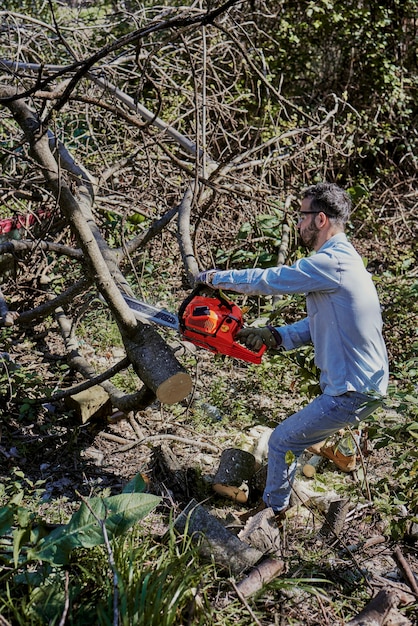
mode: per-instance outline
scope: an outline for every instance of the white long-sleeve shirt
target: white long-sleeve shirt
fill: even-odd
[[[315,362],[320,370],[320,384],[322,391],[328,395],[339,395],[349,391],[385,395],[388,382],[388,357],[382,333],[382,321],[379,300],[371,276],[365,268],[360,256],[342,232],[330,239],[313,255],[297,261],[294,265],[259,269],[217,271],[212,278],[212,286],[251,295],[267,295],[301,293],[306,293],[307,317],[293,324],[277,328],[282,338],[282,345],[287,351],[312,342],[315,349]]]

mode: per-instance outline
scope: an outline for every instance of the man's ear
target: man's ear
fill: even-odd
[[[327,221],[327,217],[325,213],[321,211],[316,214],[315,217],[315,222],[317,227],[320,228],[321,228],[325,226]]]

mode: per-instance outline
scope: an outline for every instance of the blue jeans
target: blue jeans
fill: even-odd
[[[275,511],[279,511],[287,507],[289,503],[292,485],[296,470],[296,461],[288,466],[285,460],[286,452],[291,451],[297,459],[305,449],[323,440],[342,429],[349,426],[357,428],[360,421],[370,415],[380,403],[369,396],[356,392],[348,392],[340,396],[320,395],[302,409],[289,417],[276,427],[271,436],[269,442],[268,465],[266,486],[263,497],[264,502]]]

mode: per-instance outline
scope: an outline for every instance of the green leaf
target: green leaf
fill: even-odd
[[[13,513],[12,509],[6,506],[0,509],[0,535],[4,535],[8,533],[11,529],[13,524]]]
[[[78,512],[73,515],[69,523],[52,531],[48,537],[40,543],[39,547],[29,552],[28,557],[32,559],[46,561],[56,565],[63,565],[68,563],[71,551],[77,548],[90,548],[104,543],[102,527],[98,520],[104,522],[109,541],[127,531],[134,523],[148,514],[160,501],[159,497],[149,494],[128,493],[106,498],[94,498],[82,504]]]
[[[252,231],[252,227],[250,223],[248,222],[244,222],[241,226],[239,231],[238,234],[238,239],[245,239]]]
[[[17,567],[18,565],[19,555],[21,547],[26,539],[28,538],[28,530],[25,528],[16,528],[13,533],[13,554],[14,566]]]
[[[139,472],[133,479],[126,484],[124,488],[122,493],[143,493],[146,488],[146,484],[142,476]]]
[[[285,461],[286,463],[289,467],[295,462],[296,458],[294,454],[291,450],[288,450],[285,455]]]

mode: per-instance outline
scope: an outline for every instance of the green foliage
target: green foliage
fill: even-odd
[[[65,570],[52,563],[39,565],[35,569],[24,571],[21,563],[20,573],[16,570],[9,573],[8,577],[14,576],[14,585],[8,584],[8,594],[0,598],[0,610],[3,615],[13,616],[16,624],[55,624],[64,611],[66,601],[70,603],[71,624],[84,624],[88,622],[106,625],[112,625],[116,598],[119,624],[135,624],[147,626],[167,626],[183,623],[183,616],[190,611],[195,614],[193,624],[210,624],[209,607],[205,598],[206,590],[212,584],[215,577],[213,565],[200,564],[197,554],[197,548],[191,538],[178,539],[171,529],[163,543],[157,542],[138,525],[134,526],[129,534],[118,522],[118,532],[113,535],[109,532],[110,548],[97,547],[99,537],[89,524],[85,524],[77,513],[62,530],[67,529],[77,521],[80,539],[84,534],[84,549],[77,540],[77,558],[69,561]],[[0,526],[2,534],[9,534],[15,521],[10,511],[5,508],[0,511]],[[147,500],[147,494],[134,493],[145,485],[139,475],[125,489],[125,496],[141,497]],[[103,507],[97,507],[95,499],[86,502],[90,511],[84,511],[84,516],[95,518],[94,514],[104,515]],[[148,495],[154,501],[144,505],[141,515],[136,515],[137,520],[150,511],[158,499]],[[120,521],[126,514],[131,515],[131,507],[125,508],[120,499]],[[101,518],[108,531],[111,514]],[[33,557],[42,557],[42,550],[37,553],[33,552]],[[15,537],[22,535],[15,531]]]
[[[383,309],[384,329],[389,351],[391,369],[394,376],[405,385],[413,385],[418,376],[418,364],[417,360],[418,346],[418,329],[417,325],[418,307],[418,283],[412,274],[408,275],[410,264],[413,262],[411,256],[403,251],[398,251],[396,255],[402,255],[393,266],[394,272],[381,277],[377,281]]]
[[[379,505],[390,514],[392,535],[396,540],[404,536],[410,523],[418,520],[418,493],[416,488],[418,475],[418,452],[417,448],[418,432],[418,397],[416,388],[413,392],[404,391],[391,387],[386,405],[387,412],[383,423],[380,416],[372,415],[368,420],[369,436],[377,450],[384,448],[393,460],[394,466],[394,472],[390,477],[386,476],[372,487],[382,499]],[[399,514],[400,507],[403,507],[403,513]]]
[[[138,546],[130,539],[115,552],[116,565],[119,577],[122,582],[120,604],[121,623],[127,626],[133,623],[146,626],[167,626],[183,623],[184,617],[195,604],[195,597],[198,592],[201,605],[195,615],[195,624],[212,623],[208,614],[209,607],[205,600],[205,588],[210,585],[215,573],[212,565],[205,565],[199,562],[196,548],[189,537],[179,541],[172,531],[167,538],[166,545],[157,544],[148,537]],[[103,602],[98,611],[100,623],[111,626],[111,597],[109,593],[107,607]]]
[[[25,495],[21,485],[17,492],[0,511],[4,541],[1,552],[1,558],[5,563],[24,566],[32,561],[49,563],[54,566],[61,566],[68,563],[73,550],[80,548],[91,548],[105,542],[105,533],[109,540],[125,533],[135,523],[147,515],[158,503],[161,498],[141,492],[146,488],[142,477],[138,476],[126,486],[122,494],[114,496],[90,499],[83,502],[80,507],[67,524],[59,526],[46,534],[46,526],[35,514],[21,504]],[[12,571],[8,573],[7,577],[17,573]]]
[[[103,529],[103,522],[107,535],[110,539],[124,533],[138,520],[146,516],[159,503],[159,498],[149,494],[138,494],[133,493],[103,498],[94,498],[82,504],[79,510],[66,526],[55,530],[27,555],[29,559],[45,561],[55,565],[64,565],[68,563],[71,552],[77,548],[91,548],[104,542]]]
[[[321,391],[319,383],[319,378],[320,372],[314,362],[315,356],[314,350],[312,346],[307,346],[288,353],[283,358],[297,366],[296,369],[299,381],[298,385],[302,393],[303,393],[309,398],[317,396]]]
[[[21,407],[22,413],[30,412],[31,408],[31,404],[28,398],[32,395],[39,394],[44,386],[44,382],[38,372],[33,371],[33,368],[14,364],[6,355],[0,356],[0,398],[3,398],[3,405],[0,409],[0,415],[5,408],[4,401],[17,400],[24,401]]]
[[[236,268],[252,266],[267,267],[277,264],[277,259],[278,249],[281,243],[282,230],[284,218],[284,214],[281,209],[272,207],[271,212],[267,214],[259,214],[254,217],[254,222],[244,222],[241,226],[237,235],[239,244],[235,249],[229,250],[217,249],[215,258],[217,267],[232,266]]]

